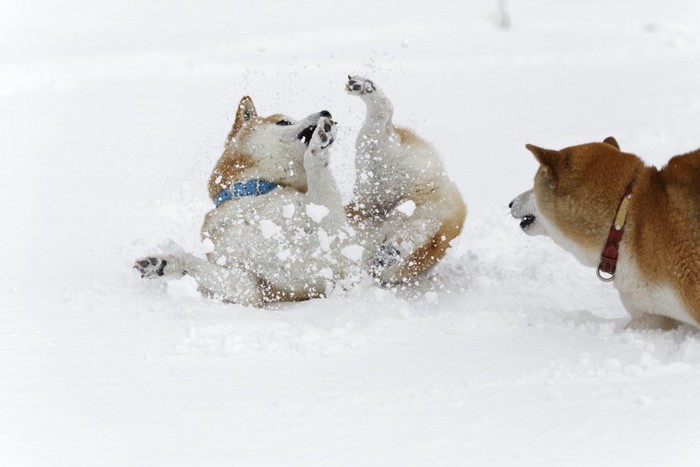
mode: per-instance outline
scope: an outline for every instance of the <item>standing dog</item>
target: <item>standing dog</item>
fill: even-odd
[[[330,112],[324,111],[310,115],[300,121],[278,114],[263,118],[258,116],[252,100],[245,96],[240,102],[234,124],[227,138],[224,151],[209,180],[209,193],[217,207],[206,215],[201,231],[203,238],[214,244],[205,261],[190,254],[154,256],[137,260],[135,266],[145,278],[191,276],[197,281],[200,291],[228,302],[256,306],[277,301],[297,301],[325,295],[334,284],[345,277],[359,258],[359,247],[349,244],[352,231],[348,226],[340,194],[328,167],[329,158],[328,147],[334,142],[336,131]]]
[[[436,264],[445,254],[451,240],[460,234],[466,215],[466,207],[455,184],[449,180],[438,154],[429,144],[407,129],[396,127],[392,122],[393,104],[371,80],[356,76],[349,76],[345,91],[360,98],[366,105],[366,118],[356,142],[356,176],[352,201],[347,209],[349,217],[365,239],[364,263],[375,278],[386,284],[402,283]]]
[[[628,327],[670,329],[683,322],[700,328],[700,151],[674,157],[662,170],[647,166],[635,155],[621,152],[615,138],[607,138],[604,143],[583,144],[558,151],[526,146],[541,164],[534,180],[534,188],[518,196],[511,204],[512,215],[521,220],[520,226],[529,235],[548,235],[559,245],[571,252],[584,264],[598,268],[598,276],[605,281],[613,280],[625,307],[632,317]]]

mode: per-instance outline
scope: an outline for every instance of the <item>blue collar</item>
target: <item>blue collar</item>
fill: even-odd
[[[221,204],[234,198],[249,196],[257,196],[267,194],[279,186],[278,184],[264,180],[258,179],[253,179],[248,181],[236,183],[229,188],[223,190],[218,193],[214,199],[216,207],[219,207]]]

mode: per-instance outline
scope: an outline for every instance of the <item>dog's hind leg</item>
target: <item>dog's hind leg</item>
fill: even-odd
[[[370,126],[374,124],[382,125],[391,124],[391,120],[393,116],[393,105],[386,95],[370,80],[359,76],[348,76],[349,81],[346,85],[346,90],[349,94],[359,96],[365,103],[367,107],[367,114],[365,124]]]
[[[207,296],[229,302],[247,306],[262,306],[263,302],[262,292],[258,279],[252,274],[243,270],[226,268],[196,257],[190,254],[167,255],[147,257],[137,260],[134,267],[140,272],[143,278],[180,278],[187,274],[196,280],[200,292]]]
[[[370,272],[383,283],[401,283],[437,264],[444,256],[452,240],[460,234],[466,217],[466,207],[459,197],[443,195],[433,199],[423,200],[418,205],[410,200],[403,202],[392,211],[382,226],[382,240],[370,260]]]
[[[387,184],[385,179],[396,175],[391,172],[393,165],[392,161],[401,143],[401,138],[392,122],[394,108],[390,100],[371,80],[357,76],[350,76],[345,88],[349,94],[358,96],[366,105],[366,115],[365,120],[356,140],[356,153],[355,164],[356,178],[353,193],[353,203],[360,210],[368,210],[383,204],[386,199],[391,199],[397,197],[395,191],[401,187],[394,183]]]

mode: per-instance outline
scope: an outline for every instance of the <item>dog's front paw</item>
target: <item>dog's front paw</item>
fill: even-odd
[[[346,90],[349,94],[358,95],[362,95],[372,93],[376,88],[374,84],[371,80],[361,77],[357,75],[354,76],[348,75],[348,81],[346,85]]]
[[[165,267],[169,264],[168,259],[155,257],[147,257],[136,260],[134,267],[136,269],[141,273],[141,278],[151,279],[164,276],[166,273]]]
[[[319,149],[324,149],[334,143],[337,134],[336,123],[332,121],[330,117],[323,116],[319,118],[316,128],[309,144],[309,148],[314,152]]]

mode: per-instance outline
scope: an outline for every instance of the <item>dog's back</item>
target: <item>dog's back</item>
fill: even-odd
[[[700,149],[690,153],[672,158],[667,165],[661,172],[670,200],[677,211],[676,213],[695,234],[696,241],[700,235]]]
[[[668,285],[676,292],[695,322],[700,323],[700,150],[672,158],[663,169],[646,168],[641,180],[642,185],[636,211],[636,239],[634,246],[635,255],[640,270],[650,284]]]
[[[661,172],[669,199],[670,222],[673,234],[671,249],[677,262],[673,267],[672,272],[678,279],[682,287],[681,294],[684,300],[694,314],[696,321],[700,322],[700,150],[680,156],[674,157]]]

